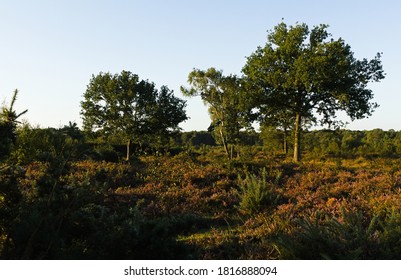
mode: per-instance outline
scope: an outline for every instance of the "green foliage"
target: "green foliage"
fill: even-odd
[[[240,209],[249,214],[254,214],[268,209],[274,208],[277,204],[280,199],[280,195],[277,191],[275,186],[273,182],[269,182],[267,172],[265,168],[263,168],[259,176],[254,174],[246,173],[246,176],[244,180],[239,176],[238,180],[241,190],[241,196]]]
[[[389,156],[394,154],[395,150],[394,139],[397,134],[393,131],[384,131],[380,129],[374,129],[365,133],[365,137],[366,149],[365,154],[373,154],[385,156]]]
[[[96,160],[103,161],[101,160],[112,162],[116,162],[119,160],[119,156],[112,145],[105,143],[107,144],[98,144],[94,145],[93,149],[93,153],[89,155],[90,158]]]
[[[76,160],[82,158],[87,151],[87,147],[83,137],[79,130],[75,129],[72,131],[67,127],[60,129],[46,128],[48,129],[36,128],[35,128],[27,124],[18,129],[18,135],[14,150],[11,155],[15,162],[19,164],[27,164],[34,161],[44,161],[48,162],[61,161]]]
[[[401,154],[398,151],[401,146],[398,140],[400,133],[393,130],[385,131],[379,129],[375,129],[370,131],[331,130],[325,130],[305,131],[303,135],[305,145],[304,146],[304,153],[306,158],[313,159],[323,159],[329,157],[345,158],[366,157],[394,157]],[[273,138],[267,145],[276,145]],[[266,137],[263,133],[261,137]]]
[[[64,166],[62,170],[56,170],[53,163],[38,165],[39,169],[28,170],[25,176],[13,173],[13,181],[1,180],[1,190],[6,183],[16,191],[23,190],[22,195],[17,196],[12,208],[4,206],[10,204],[11,200],[10,195],[5,198],[7,202],[2,208],[0,257],[10,259],[136,259],[183,258],[185,250],[175,241],[176,228],[172,225],[176,222],[165,218],[145,218],[140,212],[140,202],[125,204],[112,199],[112,194],[108,191],[110,186],[121,184],[117,182],[119,177],[124,177],[125,168],[111,169],[116,165],[108,164],[102,170],[97,167],[94,175],[88,172],[81,177],[75,166]]]
[[[16,113],[14,110],[14,105],[17,99],[18,92],[17,88],[14,92],[11,102],[9,106],[10,107],[2,106],[0,116],[1,122],[12,124],[15,127],[17,123],[19,123],[18,119],[28,111],[29,110],[24,110],[24,111],[20,113]]]
[[[319,115],[321,125],[332,126],[338,124],[335,119],[335,112],[342,109],[353,119],[359,119],[371,115],[373,111],[378,105],[369,101],[373,98],[372,91],[367,88],[368,82],[379,81],[384,77],[379,53],[373,60],[357,60],[350,48],[341,38],[336,40],[330,38],[326,25],[315,26],[310,30],[306,24],[299,24],[288,27],[285,23],[281,23],[268,33],[268,41],[264,47],[260,47],[249,57],[243,69],[248,86],[252,90],[249,98],[254,100],[255,106],[260,109],[261,119],[270,121],[272,125],[279,125],[278,120],[294,119],[294,161],[298,161],[300,157],[300,133],[303,120],[308,119],[316,122]]]
[[[304,132],[303,137],[305,145],[304,146],[305,157],[308,158],[322,159],[326,157],[340,157],[342,152],[341,147],[341,143],[343,136],[343,131],[337,130],[320,130],[318,131],[312,131]],[[346,150],[344,154],[348,154]]]
[[[88,131],[101,133],[106,139],[113,135],[119,134],[128,141],[127,148],[127,160],[130,155],[129,147],[132,139],[136,144],[142,144],[146,138],[149,141],[154,139],[159,146],[162,139],[178,129],[178,124],[187,119],[185,111],[186,102],[174,96],[172,92],[166,86],[162,86],[160,90],[156,89],[154,84],[144,80],[140,80],[138,76],[127,71],[122,71],[121,74],[100,73],[92,77],[84,95],[84,99],[81,103],[84,128]]]
[[[17,98],[18,90],[15,90],[9,107],[2,106],[0,114],[0,160],[4,159],[8,156],[11,151],[12,147],[16,140],[16,132],[17,124],[19,123],[18,118],[27,112],[27,109],[20,113],[16,113],[14,110],[14,105]]]
[[[387,213],[383,218],[379,220],[378,225],[379,234],[377,238],[378,246],[378,251],[375,257],[378,259],[398,259],[401,253],[401,214],[399,210],[394,209]]]
[[[191,88],[180,87],[182,92],[185,96],[200,96],[204,103],[209,106],[209,112],[212,122],[208,130],[215,132],[215,137],[223,146],[228,157],[232,159],[232,154],[229,150],[229,144],[238,144],[240,139],[239,134],[241,129],[249,126],[249,114],[246,99],[243,98],[243,91],[240,85],[242,81],[235,75],[224,76],[222,71],[218,71],[214,68],[210,68],[205,71],[194,69],[188,76],[188,82],[191,86]]]
[[[190,147],[195,147],[199,148],[203,145],[213,146],[217,145],[213,137],[210,132],[206,131],[192,131],[190,132],[183,132],[181,135],[181,139],[182,145],[183,145],[189,148]]]
[[[269,151],[273,153],[280,153],[287,154],[292,139],[289,139],[289,137],[290,131],[283,130],[277,129],[277,128],[273,126],[268,126],[266,125],[261,127],[260,138],[261,138],[263,142],[263,146]]]
[[[341,216],[337,218],[317,213],[309,217],[305,217],[298,219],[293,223],[290,233],[282,233],[272,240],[277,243],[283,259],[345,259],[349,260],[356,259],[397,259],[401,253],[400,240],[401,233],[400,228],[400,215],[399,211],[392,211],[381,217],[377,214],[371,218],[365,216],[360,211],[356,212],[342,209]]]
[[[224,258],[237,259],[397,259],[401,251],[400,236],[400,190],[401,182],[400,161],[392,158],[343,158],[339,168],[334,160],[320,161],[316,159],[302,165],[282,162],[280,157],[264,155],[261,148],[249,147],[243,159],[224,164],[220,159],[224,152],[218,147],[210,147],[207,153],[200,155],[184,153],[174,156],[142,156],[139,161],[119,163],[90,160],[71,161],[60,152],[61,161],[51,156],[42,162],[34,161],[22,166],[2,166],[0,174],[0,257],[8,259],[184,259],[191,258],[214,259]],[[310,134],[326,141],[326,132]]]
[[[17,186],[18,184],[18,178],[23,171],[21,167],[6,163],[10,153],[16,140],[16,130],[19,117],[27,112],[26,110],[19,114],[15,112],[13,108],[17,98],[18,91],[16,89],[9,107],[2,106],[0,114],[0,257],[2,252],[8,250],[8,245],[11,238],[10,233],[12,229],[14,219],[19,215],[19,205],[22,198],[21,191]]]

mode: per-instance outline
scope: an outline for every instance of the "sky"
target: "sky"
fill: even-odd
[[[374,92],[374,101],[381,105],[370,118],[355,121],[347,125],[348,129],[364,130],[377,128],[401,130],[401,29],[401,1],[341,0],[270,1],[254,0],[204,0],[200,1],[180,0],[35,0],[0,0],[0,103],[8,104],[15,88],[19,93],[15,108],[18,113],[28,108],[28,113],[24,117],[31,125],[43,127],[61,127],[72,121],[81,125],[80,104],[91,76],[103,72],[119,73],[125,69],[155,83],[157,87],[166,85],[173,90],[176,96],[187,100],[187,113],[190,119],[180,125],[184,131],[206,130],[211,122],[206,107],[199,98],[184,98],[180,92],[180,85],[188,86],[187,81],[188,74],[195,68],[205,70],[211,66],[221,70],[226,74],[240,74],[247,57],[266,42],[267,31],[283,21],[287,24],[305,23],[310,26],[327,24],[334,39],[341,37],[349,44],[357,59],[373,59],[377,52],[383,52],[382,60],[386,78],[369,86]]]

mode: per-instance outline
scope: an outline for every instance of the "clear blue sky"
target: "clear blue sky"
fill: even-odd
[[[300,22],[311,26],[323,23],[331,25],[329,29],[334,38],[341,37],[350,45],[357,58],[373,58],[377,52],[383,52],[382,60],[387,77],[380,83],[372,84],[376,102],[381,104],[372,117],[347,125],[351,129],[370,129],[377,128],[401,130],[401,1],[395,0],[332,1],[318,0],[301,1],[213,0],[194,1],[186,0],[146,0],[140,1],[130,0],[24,0],[0,0],[0,102],[9,102],[14,89],[18,88],[20,92],[16,107],[18,111],[29,109],[25,117],[33,125],[59,127],[71,121],[81,124],[80,112],[80,101],[92,74],[109,71],[115,74],[127,69],[143,78],[155,82],[157,86],[166,85],[179,97],[183,97],[179,90],[180,85],[186,85],[187,75],[194,68],[206,69],[210,67],[221,69],[227,74],[232,73],[239,74],[247,57],[260,45],[265,45],[267,32],[283,20],[290,25]],[[210,122],[206,108],[199,98],[188,99],[187,110],[190,120],[180,126],[185,130],[206,130]]]

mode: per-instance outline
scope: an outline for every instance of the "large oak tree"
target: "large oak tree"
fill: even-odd
[[[115,134],[122,135],[127,139],[127,160],[129,159],[130,153],[129,148],[132,140],[141,145],[144,137],[163,137],[174,131],[179,129],[178,125],[188,118],[185,111],[186,102],[174,96],[172,91],[163,85],[160,90],[156,89],[155,84],[145,80],[140,80],[138,76],[128,71],[122,71],[121,74],[101,73],[92,76],[86,91],[84,94],[84,99],[81,103],[84,129],[88,131],[97,131],[106,136]]]
[[[287,115],[287,119],[294,118],[294,161],[300,161],[300,140],[302,121],[306,119],[318,122],[323,125],[332,125],[336,123],[336,111],[344,110],[352,120],[370,116],[378,105],[372,101],[373,95],[372,91],[367,87],[369,82],[377,82],[384,78],[379,52],[372,60],[365,59],[359,60],[355,58],[350,46],[341,38],[334,40],[327,31],[327,25],[316,26],[311,29],[305,24],[299,24],[289,27],[284,23],[280,23],[273,30],[268,32],[267,42],[264,47],[260,47],[248,57],[243,72],[251,90],[249,97],[254,99],[256,107],[266,120],[277,120],[278,116]]]

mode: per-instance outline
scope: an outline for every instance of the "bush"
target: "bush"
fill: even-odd
[[[21,164],[28,164],[35,161],[50,162],[55,160],[66,161],[75,159],[76,160],[81,158],[87,148],[83,140],[69,135],[62,129],[61,130],[50,128],[45,129],[37,128],[33,128],[28,125],[25,125],[19,129],[16,143],[11,156],[16,163]]]
[[[19,207],[22,195],[18,187],[18,178],[21,172],[20,168],[12,166],[4,165],[0,164],[0,258],[3,251],[8,250],[10,238],[10,233],[13,227],[13,222],[19,214]]]
[[[263,168],[261,174],[258,176],[254,174],[246,173],[246,176],[244,180],[239,176],[238,180],[240,185],[241,191],[241,196],[240,209],[249,214],[254,214],[262,211],[268,208],[274,208],[277,204],[280,199],[280,195],[275,188],[274,183],[267,181],[267,173],[265,168]]]

